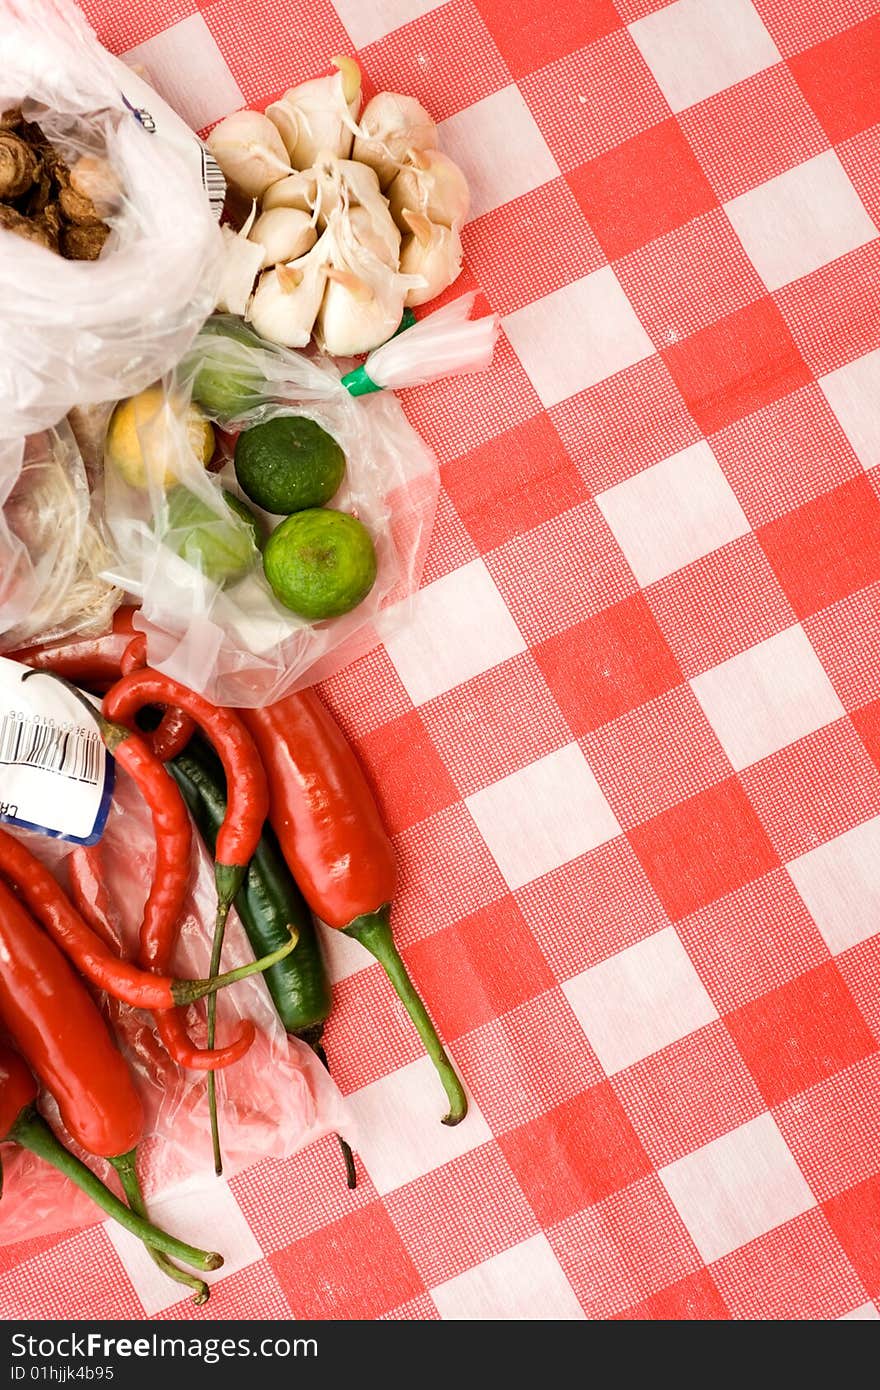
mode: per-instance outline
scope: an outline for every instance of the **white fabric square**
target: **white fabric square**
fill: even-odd
[[[854,1309],[837,1320],[880,1320],[880,1316],[875,1305],[870,1301]]]
[[[562,989],[607,1075],[611,1075],[656,1052],[717,1019],[718,1014],[674,928],[670,927],[646,938],[563,983]]]
[[[818,383],[864,469],[868,469],[880,464],[880,365],[880,348],[848,363],[820,379]]]
[[[786,865],[787,871],[832,954],[837,954],[875,935],[880,929],[880,817],[875,817],[806,853]]]
[[[141,64],[147,71],[148,79],[163,98],[195,130],[209,125],[245,104],[243,96],[201,13],[195,13],[148,39],[122,56],[129,65]]]
[[[525,642],[482,560],[477,559],[455,570],[419,591],[414,597],[412,616],[406,625],[385,637],[385,646],[403,684],[416,706],[454,687],[526,649]]]
[[[734,768],[739,771],[844,715],[844,708],[801,625],[795,625],[690,680],[691,687]]]
[[[408,23],[419,18],[444,4],[447,0],[333,0],[333,6],[351,38],[355,48],[363,48]]]
[[[512,1321],[585,1320],[585,1315],[545,1235],[541,1233],[495,1256],[430,1290],[434,1302],[444,1320]]]
[[[620,834],[620,827],[577,743],[571,743],[466,798],[466,804],[510,889],[516,889]]]
[[[439,147],[458,164],[467,176],[471,197],[468,221],[473,220],[559,176],[559,168],[530,110],[516,85],[511,84],[454,114],[439,124]]]
[[[809,273],[876,238],[878,232],[834,150],[829,150],[751,189],[724,205],[725,211],[749,257],[770,292]]]
[[[655,348],[636,315],[612,267],[608,265],[529,304],[503,318],[504,329],[544,406],[549,407],[654,354]]]
[[[261,1259],[263,1253],[227,1183],[221,1179],[199,1178],[186,1181],[164,1197],[149,1200],[149,1213],[153,1223],[199,1248],[218,1250],[225,1260],[218,1271],[201,1276],[212,1286]],[[188,1298],[190,1294],[186,1287],[169,1279],[150,1259],[142,1242],[113,1221],[106,1221],[105,1229],[148,1316],[152,1316]]]
[[[702,441],[627,479],[595,498],[640,584],[644,587],[749,532],[751,527],[707,441]]]
[[[714,1261],[815,1206],[814,1199],[771,1114],[765,1113],[657,1172],[705,1263]]]
[[[781,55],[750,0],[678,0],[629,25],[630,33],[673,111],[678,112],[780,61]]]
[[[378,1192],[383,1195],[486,1143],[492,1137],[488,1126],[471,1096],[467,1118],[454,1127],[443,1126],[441,1120],[446,1111],[446,1097],[430,1059],[422,1057],[349,1095],[345,1103],[357,1126],[359,1158],[363,1161]]]

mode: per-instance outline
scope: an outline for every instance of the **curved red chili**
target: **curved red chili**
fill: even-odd
[[[103,861],[101,841],[91,845],[77,845],[66,860],[71,899],[74,906],[89,927],[118,959],[126,959],[127,953],[119,922],[106,885],[106,874]]]
[[[165,709],[158,727],[145,737],[159,760],[165,762],[181,753],[194,733],[195,725],[191,717],[179,708],[171,707]],[[120,665],[120,674],[125,675],[134,670],[147,666],[147,647],[145,634],[137,632],[124,651]]]
[[[78,684],[99,685],[118,679],[122,657],[135,632],[132,621],[137,609],[127,605],[118,609],[114,615],[110,631],[98,637],[76,637],[60,642],[36,644],[5,655],[34,669],[53,670]]]

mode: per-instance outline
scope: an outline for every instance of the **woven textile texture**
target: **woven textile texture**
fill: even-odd
[[[395,922],[400,944],[473,1095],[472,1116],[456,1130],[440,1126],[442,1095],[379,969],[349,940],[331,941],[337,1001],[326,1047],[362,1132],[359,1190],[346,1192],[331,1138],[284,1164],[267,1163],[158,1212],[185,1232],[222,1231],[227,1263],[206,1312],[197,1314],[122,1238],[102,1227],[0,1250],[5,1317],[314,1317],[326,1319],[878,1319],[880,1303],[880,2],[873,0],[135,0],[83,0],[105,44],[146,66],[158,87],[198,129],[324,69],[333,53],[357,51],[369,86],[416,94],[439,120],[442,146],[466,168],[474,189],[462,279],[504,322],[493,372],[406,393],[406,410],[441,458],[442,502],[414,626],[321,688],[371,773],[399,853],[403,881]]]

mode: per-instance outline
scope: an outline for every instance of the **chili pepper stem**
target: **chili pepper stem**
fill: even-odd
[[[318,1027],[296,1035],[310,1046],[328,1073],[331,1074],[329,1062],[321,1040],[323,1032],[323,1024]],[[345,1166],[347,1188],[354,1191],[357,1186],[357,1175],[355,1161],[352,1149],[343,1136],[337,1133],[336,1135]]]
[[[181,1241],[147,1221],[143,1216],[130,1209],[83,1163],[60,1143],[44,1120],[32,1106],[22,1112],[7,1137],[44,1160],[72,1181],[112,1218],[144,1242],[197,1268],[208,1270],[219,1268],[224,1263],[220,1254],[200,1250]]]
[[[203,1279],[175,1265],[165,1253],[150,1243],[144,1242],[147,1253],[160,1270],[174,1281],[186,1285],[195,1292],[192,1301],[197,1307],[207,1302],[210,1295],[209,1287]],[[149,1219],[145,1203],[136,1171],[134,1151],[115,1160],[110,1160],[119,1178],[131,1211],[145,1220]]]
[[[209,971],[214,976],[219,969],[226,924],[231,900],[224,900],[220,883],[219,869],[226,866],[215,866],[215,875],[218,879],[218,889],[221,893],[216,914]],[[222,1154],[219,1133],[215,1072],[211,1071],[208,1076],[208,1100],[214,1167],[216,1175],[222,1175]],[[211,994],[208,999],[207,1008],[207,1045],[209,1049],[215,1046],[216,1020],[216,994]]]
[[[209,995],[209,1009],[212,1002],[216,1008],[216,993],[221,989],[238,981],[269,969],[287,956],[295,947],[297,940],[297,933],[291,929],[291,939],[281,947],[256,961],[247,963],[209,979],[199,980],[176,980],[172,986],[172,992],[176,1005],[186,1005]]]
[[[392,937],[390,925],[390,906],[385,906],[372,913],[359,917],[342,930],[361,943],[380,963],[411,1019],[440,1077],[451,1108],[441,1122],[452,1127],[465,1119],[468,1107],[465,1092],[423,1003],[410,978]]]

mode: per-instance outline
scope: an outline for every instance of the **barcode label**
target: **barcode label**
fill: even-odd
[[[215,216],[219,220],[222,213],[226,195],[226,182],[223,174],[216,161],[204,145],[201,150],[202,158],[202,181],[208,195],[210,204]]]
[[[0,720],[0,764],[40,768],[96,787],[102,774],[102,746],[97,732],[35,716],[26,717],[14,712],[4,714]]]

